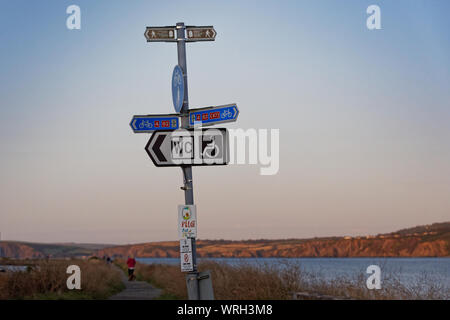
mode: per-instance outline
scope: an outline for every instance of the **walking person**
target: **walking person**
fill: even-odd
[[[136,263],[136,259],[135,261],[134,256],[129,256],[127,262],[126,261],[128,268],[128,281],[133,281],[135,279],[134,272],[135,267]]]

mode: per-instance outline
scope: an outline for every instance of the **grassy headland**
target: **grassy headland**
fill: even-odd
[[[114,294],[121,291],[124,287],[121,278],[120,271],[101,260],[95,259],[89,260],[14,260],[0,259],[0,265],[10,264],[28,266],[27,271],[21,272],[8,272],[0,273],[0,299],[46,299],[50,300],[59,299],[105,299]],[[67,289],[66,280],[71,275],[66,273],[68,265],[78,265],[81,270],[81,290],[71,290]]]

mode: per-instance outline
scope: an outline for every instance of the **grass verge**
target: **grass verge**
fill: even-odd
[[[23,272],[10,272],[0,273],[0,299],[35,299],[54,300],[67,299],[71,300],[86,299],[106,299],[110,296],[125,289],[121,279],[120,271],[100,260],[29,260],[23,261],[23,265],[29,266],[28,270]],[[67,279],[70,275],[66,273],[68,265],[76,265],[80,267],[81,273],[81,290],[69,290],[66,285]],[[19,265],[20,261],[15,260],[14,264]]]
[[[306,292],[339,298],[356,299],[375,299],[379,300],[392,299],[450,299],[450,292],[441,282],[428,278],[425,274],[406,285],[402,284],[397,276],[399,272],[384,273],[381,290],[368,290],[366,286],[367,275],[362,273],[353,277],[341,277],[326,281],[324,276],[318,273],[305,272],[299,265],[286,260],[277,264],[270,263],[252,264],[241,263],[234,265],[219,263],[211,261],[203,262],[199,265],[199,271],[211,270],[213,279],[215,298],[222,300],[273,300],[292,299],[293,292]],[[159,299],[187,299],[186,291],[185,274],[180,272],[179,266],[156,264],[147,265],[138,263],[135,271],[138,279],[146,281],[163,290],[163,295]]]

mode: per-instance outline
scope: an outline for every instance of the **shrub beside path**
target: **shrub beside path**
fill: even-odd
[[[154,287],[148,283],[144,281],[128,281],[128,279],[122,270],[121,271],[122,280],[125,286],[125,289],[119,293],[114,295],[109,298],[109,300],[152,300],[157,298],[162,294],[162,290]],[[118,267],[114,266],[115,267],[119,269]]]

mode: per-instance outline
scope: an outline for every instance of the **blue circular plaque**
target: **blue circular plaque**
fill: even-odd
[[[182,108],[183,104],[184,96],[184,81],[182,68],[178,65],[176,65],[173,71],[172,80],[172,92],[173,104],[176,112],[180,112]]]

